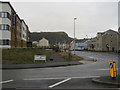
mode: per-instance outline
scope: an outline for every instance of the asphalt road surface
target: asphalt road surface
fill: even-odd
[[[108,76],[109,74],[109,60],[116,60],[114,61],[118,62],[118,55],[114,53],[98,52],[77,51],[76,51],[76,55],[83,57],[87,59],[88,58],[92,58],[96,60],[97,60],[97,62],[89,63],[81,65],[70,66],[62,67],[43,68],[23,69],[5,70],[3,70],[2,75],[3,75],[2,78],[3,79],[0,83],[2,84],[3,88],[32,88],[53,89],[81,89],[106,88],[118,88],[118,86],[106,85],[94,83],[90,80],[93,78],[103,76]]]

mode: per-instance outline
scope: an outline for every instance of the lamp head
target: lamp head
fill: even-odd
[[[78,17],[74,17],[74,20],[78,19],[76,18]]]

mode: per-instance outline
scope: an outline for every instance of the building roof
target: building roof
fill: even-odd
[[[107,34],[111,34],[115,33],[116,34],[120,34],[118,32],[110,29],[106,31],[105,31],[103,35],[102,36],[106,35]]]
[[[42,38],[41,40],[47,40],[48,41],[46,38]]]
[[[100,35],[103,36],[107,34],[111,34],[115,33],[120,35],[118,32],[111,29],[108,30],[104,32],[98,32],[96,37],[93,38],[89,41],[92,42],[97,42],[95,41],[99,38],[98,34],[102,34]]]

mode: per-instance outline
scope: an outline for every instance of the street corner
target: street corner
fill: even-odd
[[[115,78],[113,78],[109,76],[100,76],[102,77],[92,78],[92,82],[101,84],[112,85],[120,87],[120,80],[119,76]]]

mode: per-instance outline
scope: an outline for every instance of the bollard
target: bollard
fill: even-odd
[[[112,60],[109,61],[110,71],[110,75],[114,80],[117,76],[117,72],[116,67],[116,62]]]

